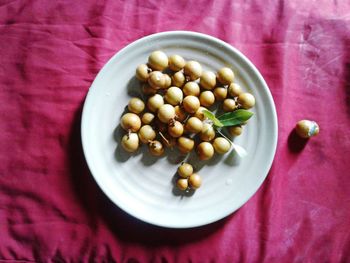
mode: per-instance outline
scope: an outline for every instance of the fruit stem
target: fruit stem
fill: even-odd
[[[238,156],[242,158],[246,156],[247,154],[246,150],[242,147],[236,144],[235,144],[226,136],[218,129],[216,131],[226,139],[227,139],[232,146],[233,150],[238,154]]]
[[[160,132],[158,132],[159,134],[166,143],[169,147],[170,146],[170,142],[169,141],[162,133],[163,132],[158,131]]]
[[[214,124],[212,120],[208,119],[206,119],[202,121],[204,122],[202,123],[206,123],[211,125],[212,127],[213,125]]]
[[[175,120],[176,122],[175,118],[173,118],[169,120],[169,126],[174,127],[175,125]]]
[[[186,123],[189,118],[191,117],[189,113],[184,120],[183,123]]]
[[[232,139],[230,139],[226,136],[218,129],[216,131],[222,136],[229,141],[232,146],[233,144],[234,143],[230,140]]]

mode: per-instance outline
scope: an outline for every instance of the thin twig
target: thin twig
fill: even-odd
[[[163,132],[158,131],[160,132],[158,132],[159,134],[166,143],[169,147],[170,146],[170,142],[169,141],[162,133]]]
[[[232,146],[233,144],[234,143],[230,140],[232,139],[230,139],[226,136],[218,129],[217,128],[217,132],[231,143]]]

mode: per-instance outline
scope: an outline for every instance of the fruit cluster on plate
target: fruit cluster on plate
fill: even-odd
[[[140,64],[136,70],[136,78],[142,82],[142,91],[144,96],[131,98],[128,104],[128,112],[123,115],[120,122],[121,126],[125,131],[125,135],[121,138],[121,145],[126,151],[131,153],[137,151],[141,144],[147,145],[150,154],[157,156],[163,155],[165,147],[177,147],[182,154],[189,154],[194,148],[200,160],[210,160],[215,153],[223,155],[235,147],[229,136],[239,136],[242,132],[242,125],[245,125],[253,113],[247,110],[255,106],[255,99],[253,95],[243,91],[239,84],[235,83],[233,70],[227,67],[223,67],[216,72],[204,71],[200,63],[193,60],[187,61],[179,55],[167,56],[163,51],[155,51],[149,55],[147,64]],[[184,176],[180,176],[177,186],[183,191],[191,187],[191,179],[188,185],[183,179],[191,178],[190,175]],[[197,189],[200,185],[200,177],[196,173],[192,183],[192,188]],[[214,114],[214,110],[224,112],[219,117]]]

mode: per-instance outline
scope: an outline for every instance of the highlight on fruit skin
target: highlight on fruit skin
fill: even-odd
[[[161,71],[168,67],[169,60],[168,59],[167,55],[162,51],[161,51],[158,50],[151,53],[148,59],[148,64],[153,70],[157,70]]]
[[[172,105],[175,106],[181,103],[183,99],[183,93],[181,89],[175,86],[171,86],[166,92],[164,97],[167,102]]]
[[[215,98],[216,101],[222,101],[227,98],[228,91],[227,88],[223,87],[218,87],[213,90],[213,91]]]
[[[143,114],[141,120],[142,123],[144,124],[148,124],[152,123],[155,117],[155,115],[153,113],[147,112]]]
[[[121,121],[120,123],[122,128],[127,131],[136,132],[140,129],[141,125],[141,120],[139,116],[137,114],[133,113],[127,113],[122,116]]]
[[[214,148],[212,144],[208,142],[202,142],[197,146],[196,151],[198,156],[200,160],[208,160],[212,158],[214,154]]]
[[[154,140],[156,137],[156,133],[154,129],[149,125],[143,125],[138,132],[138,134],[139,138],[142,143],[146,144],[150,141]]]
[[[182,191],[183,191],[187,190],[189,185],[188,183],[188,179],[183,178],[179,178],[176,183],[178,189]]]
[[[172,120],[174,119],[176,115],[174,107],[170,104],[165,104],[160,107],[159,107],[157,115],[158,119],[162,122],[166,124],[168,124],[170,120]]]
[[[217,73],[217,77],[220,83],[224,85],[229,85],[233,82],[234,78],[234,73],[231,69],[227,67],[222,67],[224,68],[219,69]]]
[[[199,135],[201,140],[204,141],[208,141],[206,142],[212,141],[215,137],[216,134],[214,128],[211,124],[207,123],[204,123],[201,131]]]
[[[237,106],[235,100],[230,98],[228,98],[224,100],[222,106],[224,111],[226,112],[230,112],[235,110]]]
[[[215,73],[214,73],[210,71],[204,71],[201,76],[200,79],[200,85],[203,89],[210,90],[214,88],[216,84],[216,77]]]
[[[151,155],[156,156],[161,156],[164,152],[164,148],[163,144],[159,141],[157,140],[153,140],[155,141],[151,141],[148,145],[148,148]]]
[[[166,82],[166,78],[165,78],[163,73],[159,71],[154,71],[149,74],[148,83],[151,87],[157,90],[163,88]]]
[[[255,97],[251,94],[247,92],[245,93],[241,93],[238,97],[238,102],[243,109],[248,109],[252,108],[255,104]]]
[[[174,120],[172,122],[171,120],[168,126],[168,130],[167,130],[169,135],[174,138],[178,138],[179,137],[183,134],[184,130],[183,124],[181,122]]]
[[[199,96],[200,92],[200,88],[198,84],[196,82],[190,81],[188,82],[184,85],[182,89],[185,96],[193,95],[194,96]]]
[[[163,74],[164,80],[165,80],[164,85],[165,86],[161,87],[162,89],[166,89],[170,87],[172,82],[172,81],[171,77],[167,74]]]
[[[193,114],[194,113],[198,110],[200,106],[200,102],[198,98],[196,96],[190,95],[188,96],[186,96],[183,101],[183,107],[187,113]]]
[[[243,130],[242,126],[238,125],[239,126],[233,126],[229,127],[229,132],[231,135],[232,136],[238,136],[242,134],[242,130]]]
[[[229,85],[228,92],[231,97],[238,97],[241,93],[242,95],[243,91],[240,85],[236,83],[232,83]]]
[[[231,143],[226,139],[222,137],[218,137],[214,139],[213,144],[214,149],[216,153],[220,154],[224,154],[228,152],[229,151],[231,147]]]
[[[181,87],[185,84],[186,80],[184,73],[180,71],[177,72],[173,75],[171,79],[172,81],[172,85],[177,87]]]
[[[163,97],[159,94],[155,94],[149,98],[147,102],[147,108],[152,112],[156,112],[163,104],[164,106],[164,101]]]
[[[185,66],[186,62],[182,56],[175,54],[170,56],[169,57],[168,59],[169,67],[172,71],[179,71]]]
[[[184,67],[184,74],[192,81],[197,79],[201,77],[202,73],[202,66],[196,61],[192,61],[194,60],[187,62]]]
[[[298,121],[295,127],[295,130],[298,135],[302,138],[307,139],[318,135],[320,130],[319,126],[315,121],[307,120],[302,120]]]
[[[130,100],[128,104],[128,110],[133,113],[138,114],[140,114],[145,108],[145,103],[139,98],[135,97],[131,99]]]
[[[146,82],[147,81],[149,77],[149,72],[150,74],[151,70],[146,64],[142,64],[138,66],[136,70],[136,74],[135,74],[137,79],[143,82]]]
[[[200,104],[200,105],[205,107],[209,107],[213,105],[215,101],[215,96],[213,92],[208,90],[204,90],[206,91],[201,92],[199,96]]]
[[[202,184],[202,180],[201,176],[196,173],[193,173],[189,178],[189,180],[188,181],[191,188],[196,189],[200,188],[200,187]]]
[[[126,134],[122,137],[121,142],[121,144],[124,150],[131,153],[135,152],[139,147],[139,138],[137,134],[138,133],[129,133],[131,134]]]
[[[201,132],[202,128],[203,128],[203,124],[201,120],[199,118],[195,117],[190,117],[187,121],[185,125],[185,129],[186,131],[192,133],[196,133],[194,134]]]
[[[177,146],[180,152],[185,154],[191,152],[193,150],[194,146],[194,140],[190,138],[183,136],[182,136],[178,138],[177,142]]]
[[[183,178],[187,178],[191,175],[192,175],[194,170],[192,165],[188,163],[182,163],[178,168],[178,174]]]

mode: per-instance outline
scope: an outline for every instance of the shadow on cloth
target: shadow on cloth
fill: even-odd
[[[288,147],[290,151],[290,152],[294,153],[298,153],[302,151],[306,145],[308,141],[308,139],[301,138],[298,134],[297,134],[295,129],[293,129],[289,135],[288,138]]]
[[[152,246],[174,244],[182,244],[205,238],[213,233],[223,227],[228,218],[223,219],[215,223],[202,227],[187,229],[172,229],[159,227],[145,223],[127,214],[109,200],[95,182],[88,168],[83,154],[81,141],[80,130],[82,107],[76,113],[70,136],[70,142],[69,153],[71,178],[74,190],[84,209],[88,218],[89,226],[92,231],[97,230],[99,222],[103,221],[114,234],[118,238],[130,242],[140,243],[147,246]]]

